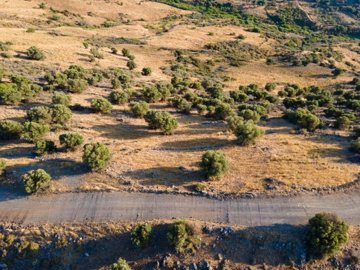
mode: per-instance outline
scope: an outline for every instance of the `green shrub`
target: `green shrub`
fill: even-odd
[[[67,90],[72,93],[81,93],[87,89],[88,85],[87,81],[82,79],[69,79],[67,82]]]
[[[116,263],[112,264],[111,269],[112,270],[131,270],[130,266],[128,264],[125,259],[119,258]]]
[[[22,95],[21,91],[18,90],[16,84],[10,83],[0,83],[0,102],[4,104],[7,104],[11,105],[18,104],[22,99]]]
[[[93,171],[104,169],[109,161],[111,157],[111,155],[109,150],[104,144],[97,142],[99,143],[93,143],[84,145],[83,158],[83,162],[89,166]]]
[[[335,122],[335,127],[338,129],[344,130],[349,128],[351,123],[351,120],[346,115],[342,115],[338,117]]]
[[[303,128],[305,128],[309,131],[315,131],[321,125],[321,121],[317,116],[313,114],[309,111],[305,109],[298,109],[295,111],[291,111],[287,112],[286,116],[289,120],[291,122],[298,125]]]
[[[257,123],[260,119],[260,115],[255,111],[250,109],[247,109],[239,111],[238,115],[241,117],[245,120],[251,120],[255,123]]]
[[[358,138],[354,140],[351,143],[350,150],[356,153],[360,154],[360,138]]]
[[[215,119],[224,120],[228,117],[234,114],[234,112],[231,106],[232,105],[230,105],[226,103],[221,103],[215,107],[215,110],[213,116]]]
[[[176,108],[178,112],[188,114],[191,112],[192,107],[192,103],[188,101],[180,96],[176,96],[170,100],[171,105]]]
[[[110,101],[114,104],[124,104],[129,102],[130,96],[129,92],[125,91],[112,91],[109,96]]]
[[[127,67],[130,69],[128,70],[132,70],[136,68],[137,66],[135,62],[136,61],[130,60],[127,62]]]
[[[233,131],[236,137],[239,144],[245,146],[243,145],[248,145],[254,143],[256,139],[260,136],[264,134],[264,132],[260,129],[251,121],[245,121],[241,122],[238,122],[234,128]]]
[[[153,103],[158,101],[163,97],[156,86],[148,86],[143,89],[143,96],[145,101],[149,103]]]
[[[166,112],[154,111],[149,111],[144,117],[145,121],[148,123],[150,129],[160,129],[165,135],[169,135],[173,133],[174,130],[178,127],[178,123],[176,119]]]
[[[0,140],[14,140],[20,138],[21,134],[23,130],[23,126],[19,123],[15,121],[7,120],[3,120],[1,121],[0,122]]]
[[[100,59],[104,59],[104,55],[100,52],[98,48],[94,47],[95,48],[91,48],[90,51],[91,55],[96,58]]]
[[[274,90],[276,88],[277,84],[275,83],[266,83],[265,88],[265,90],[269,91],[269,92]]]
[[[117,48],[113,47],[111,49],[111,53],[115,55],[117,55],[118,51]]]
[[[210,150],[203,154],[202,159],[200,165],[201,170],[204,172],[207,178],[213,180],[218,178],[223,174],[228,171],[229,167],[228,161],[226,159],[224,153],[217,151]]]
[[[34,46],[33,46],[29,48],[26,52],[27,57],[32,60],[43,60],[45,59],[45,55],[44,55],[43,51],[38,48]]]
[[[84,142],[84,138],[78,133],[69,133],[65,134],[61,134],[59,137],[60,144],[64,146],[66,150],[74,151],[77,147],[82,145]]]
[[[119,89],[121,87],[121,83],[119,79],[115,78],[114,77],[111,81],[112,88],[115,89]]]
[[[132,104],[131,105],[131,112],[133,113],[134,117],[138,118],[142,118],[146,115],[149,110],[149,106],[147,102],[143,101],[138,101],[140,102],[136,102]]]
[[[25,122],[23,126],[23,131],[21,137],[27,141],[32,142],[36,142],[44,137],[46,133],[47,133],[50,131],[49,126],[42,124],[34,122]]]
[[[249,99],[248,95],[244,92],[241,90],[237,90],[235,91],[231,91],[230,93],[230,97],[234,99],[235,102],[247,102]]]
[[[143,76],[147,76],[151,75],[152,71],[150,67],[144,67],[142,70],[142,74]]]
[[[349,226],[343,221],[334,214],[324,213],[320,213],[322,214],[317,214],[309,220],[308,229],[308,245],[309,251],[312,256],[317,258],[321,258],[335,255],[340,249],[342,245],[348,241],[348,232]]]
[[[96,98],[91,101],[91,107],[94,111],[94,112],[98,113],[102,113],[104,114],[109,113],[112,109],[112,104],[106,99],[102,97],[98,98]]]
[[[27,111],[27,119],[32,122],[35,122],[43,124],[48,124],[52,122],[52,111],[49,107],[43,106],[39,106],[37,107],[31,108],[31,109]]]
[[[46,153],[54,153],[56,151],[56,147],[54,142],[49,140],[40,140],[35,143],[36,151],[36,153],[39,155],[44,155]]]
[[[52,117],[52,122],[56,124],[64,125],[66,122],[70,120],[72,116],[72,112],[67,106],[59,104],[54,104],[56,105],[52,105],[51,109]]]
[[[151,237],[152,231],[152,226],[149,224],[139,224],[132,230],[131,235],[131,240],[134,245],[139,247],[143,247],[147,245],[149,242]]]
[[[46,173],[47,172],[42,169],[39,169],[30,171],[29,172],[22,176],[22,178],[24,185],[25,191],[29,194],[34,193],[40,190],[47,188],[50,184],[51,180],[52,180],[50,175]]]
[[[174,247],[176,251],[182,253],[188,251],[194,251],[197,247],[199,243],[199,237],[198,233],[195,228],[188,223],[184,221],[178,221],[176,222],[170,226],[167,236],[170,245]]]
[[[0,176],[1,176],[5,175],[6,171],[6,167],[7,165],[5,160],[0,160]]]
[[[69,107],[71,103],[71,96],[68,95],[62,92],[58,92],[54,94],[52,98],[52,103],[54,104],[58,104],[63,105]]]

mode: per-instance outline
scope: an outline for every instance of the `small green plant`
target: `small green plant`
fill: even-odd
[[[36,142],[44,137],[46,133],[48,133],[50,130],[49,126],[42,124],[34,122],[25,122],[23,126],[23,129],[21,137],[25,140],[31,142]]]
[[[32,170],[22,176],[22,178],[24,185],[25,191],[29,194],[31,194],[43,189],[47,188],[49,186],[52,179],[51,176],[42,169],[38,169],[36,170]]]
[[[130,55],[130,51],[128,49],[124,48],[122,50],[122,54],[124,57],[128,57]]]
[[[143,96],[145,101],[149,103],[153,103],[158,101],[160,100],[162,96],[160,92],[156,86],[148,86],[143,89]]]
[[[83,154],[83,162],[86,164],[94,171],[100,170],[105,168],[111,157],[110,151],[109,150],[104,144],[97,142],[98,143],[93,143],[84,145]]]
[[[15,83],[0,83],[0,102],[4,104],[15,105],[13,104],[18,104],[23,98],[21,91],[19,91]]]
[[[68,95],[62,92],[57,92],[53,95],[52,99],[52,103],[54,104],[58,104],[63,105],[69,107],[71,103],[71,96]]]
[[[118,51],[117,48],[113,47],[111,49],[111,53],[115,55],[117,55]]]
[[[174,247],[177,252],[182,253],[188,251],[194,251],[197,247],[199,243],[200,242],[198,233],[195,227],[191,226],[188,222],[184,221],[177,221],[170,226],[167,236],[169,243]]]
[[[67,151],[72,151],[76,150],[77,147],[81,146],[84,142],[84,138],[78,133],[68,133],[66,134],[61,134],[59,137],[60,144],[64,146]]]
[[[139,224],[132,230],[131,235],[131,240],[134,245],[138,247],[143,247],[147,245],[149,243],[152,232],[152,226],[149,224]]]
[[[134,117],[138,118],[142,118],[146,115],[149,110],[149,104],[147,102],[143,101],[139,101],[131,104],[131,109],[130,107],[132,114],[133,112]]]
[[[10,120],[3,120],[1,121],[0,122],[0,140],[12,140],[19,139],[23,130],[23,126],[18,122]]]
[[[97,113],[101,113],[105,114],[110,112],[112,109],[112,105],[107,99],[100,97],[101,98],[96,98],[91,101],[91,108]]]
[[[142,74],[143,76],[147,76],[151,75],[152,71],[150,67],[144,67],[142,70]]]
[[[91,48],[90,51],[91,55],[96,58],[100,59],[104,59],[104,55],[101,53],[97,47],[93,47],[95,48]]]
[[[82,79],[69,79],[67,82],[67,88],[66,88],[69,92],[74,93],[81,93],[85,91],[87,89],[88,85],[87,81]]]
[[[43,60],[45,59],[45,55],[43,51],[38,48],[34,46],[33,46],[29,48],[26,53],[27,57],[32,60],[38,60],[36,61]]]
[[[348,241],[348,232],[349,226],[342,220],[334,214],[325,213],[315,214],[315,216],[309,220],[308,229],[308,245],[309,251],[312,256],[316,258],[322,258],[335,255],[340,249],[342,245]]]
[[[210,150],[203,154],[202,159],[200,165],[201,170],[202,170],[208,179],[212,180],[217,179],[222,175],[228,171],[229,167],[228,161],[226,159],[224,153],[217,151]]]
[[[128,264],[125,259],[119,258],[116,263],[112,264],[111,269],[112,270],[131,270],[130,266]]]

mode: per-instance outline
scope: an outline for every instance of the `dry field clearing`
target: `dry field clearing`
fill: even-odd
[[[112,158],[106,172],[96,173],[88,172],[81,162],[82,151],[70,152],[60,152],[39,157],[34,154],[34,145],[23,142],[0,143],[0,158],[5,159],[9,168],[8,183],[18,183],[21,175],[31,169],[44,168],[55,178],[49,191],[58,192],[81,190],[116,190],[120,189],[186,191],[193,190],[194,185],[201,182],[207,192],[241,193],[245,192],[283,194],[304,189],[336,187],[358,179],[359,166],[349,148],[348,132],[324,129],[312,133],[304,134],[294,131],[295,126],[283,119],[279,108],[274,108],[266,119],[262,119],[259,124],[265,134],[253,145],[242,147],[235,142],[235,136],[228,132],[225,122],[211,120],[194,112],[188,115],[178,113],[164,103],[153,103],[150,108],[168,111],[175,116],[179,123],[179,128],[170,136],[163,136],[159,132],[148,129],[144,119],[134,119],[128,111],[128,105],[115,105],[109,115],[94,114],[90,110],[74,111],[67,130],[81,133],[87,142],[101,141],[108,145],[112,153]],[[110,37],[121,37],[135,40],[142,44],[120,44],[114,45],[120,52],[123,47],[129,49],[136,58],[137,68],[132,72],[135,86],[172,78],[162,70],[174,59],[173,50],[178,49],[194,52],[200,57],[209,58],[209,54],[203,53],[204,46],[209,43],[234,40],[234,36],[244,35],[247,43],[271,52],[277,42],[260,34],[247,31],[244,26],[224,25],[201,25],[189,22],[186,16],[192,13],[154,2],[127,0],[90,0],[84,1],[64,0],[9,0],[1,2],[0,15],[0,41],[12,42],[10,53],[15,57],[0,60],[0,65],[12,73],[20,72],[33,78],[44,75],[44,69],[64,69],[74,64],[89,68],[126,67],[127,59],[119,54],[115,56],[107,46],[100,49],[105,58],[89,62],[89,51],[82,43],[88,39],[105,40]],[[279,85],[274,94],[287,83],[295,83],[304,87],[314,85],[325,87],[351,81],[354,73],[347,72],[334,79],[329,68],[313,65],[292,67],[284,64],[266,65],[265,59],[258,59],[237,67],[232,67],[223,63],[218,64],[223,68],[222,74],[232,79],[225,81],[225,90],[230,91],[241,85],[255,83],[262,87],[269,82],[275,82]],[[230,170],[219,181],[207,182],[197,168],[202,154],[209,149],[223,151],[230,162]],[[29,103],[16,106],[0,105],[0,120],[18,120],[26,115],[26,110],[35,105],[51,104],[52,93],[45,92]],[[81,94],[72,94],[72,105],[77,104],[89,109],[91,99],[101,96],[107,97],[112,90],[108,81],[89,88]],[[31,61],[20,57],[30,46],[36,46],[45,52],[46,59],[42,61]],[[52,11],[38,8],[41,1],[57,10],[67,10],[72,13],[67,16],[60,14],[58,19],[51,20]],[[107,21],[116,22],[114,27],[81,27],[74,24],[79,18],[90,25],[100,25]],[[346,48],[340,48],[345,58],[359,68],[359,63],[352,60],[358,56]],[[152,67],[152,76],[140,76],[142,67]],[[49,133],[47,139],[56,140],[63,130],[56,130]],[[275,179],[276,187],[266,190],[267,178]],[[26,30],[33,28],[35,32]]]

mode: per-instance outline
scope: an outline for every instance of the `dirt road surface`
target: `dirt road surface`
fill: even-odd
[[[76,193],[70,193],[41,196],[15,197],[4,191],[0,193],[0,220],[4,222],[16,222],[28,224],[51,223],[72,223],[118,221],[139,221],[159,219],[184,218],[193,218],[198,220],[250,226],[268,225],[285,223],[290,224],[298,224],[305,223],[313,214],[324,211],[337,213],[352,224],[360,224],[360,191],[347,194],[342,193],[323,196],[302,196],[291,198],[245,199],[222,201],[193,196],[142,193],[110,192]]]

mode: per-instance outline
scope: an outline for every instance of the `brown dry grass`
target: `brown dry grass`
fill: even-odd
[[[235,144],[234,137],[226,132],[226,126],[222,123],[208,123],[206,118],[195,115],[186,116],[174,113],[181,125],[173,136],[163,136],[156,132],[148,130],[145,121],[131,118],[123,106],[114,106],[113,113],[105,116],[88,113],[75,113],[69,128],[84,135],[87,141],[102,141],[110,146],[113,156],[106,174],[76,172],[66,174],[66,167],[56,172],[59,176],[52,186],[52,190],[63,191],[78,189],[115,189],[128,188],[125,184],[131,182],[136,186],[142,185],[154,189],[179,189],[184,190],[204,179],[198,171],[197,165],[203,152],[209,149],[223,150],[230,161],[231,169],[219,182],[206,183],[207,189],[228,192],[264,191],[263,178],[275,178],[282,182],[281,190],[288,190],[301,187],[313,188],[327,186],[334,186],[353,181],[359,171],[358,165],[348,161],[350,154],[347,150],[348,143],[343,134],[331,134],[317,133],[310,136],[294,134],[289,124],[275,115],[266,123],[261,123],[266,133],[254,146],[242,147]],[[79,64],[88,68],[95,66],[86,59],[89,52],[82,44],[83,40],[94,35],[106,37],[112,36],[142,39],[146,41],[146,45],[117,45],[119,50],[124,47],[129,48],[136,57],[137,71],[146,66],[150,66],[154,71],[151,77],[135,79],[141,81],[168,79],[159,68],[167,65],[167,61],[173,58],[171,52],[160,48],[199,50],[207,43],[233,39],[232,33],[245,35],[248,43],[270,50],[272,43],[263,39],[259,34],[246,32],[242,27],[236,26],[219,27],[215,26],[200,27],[178,23],[167,32],[159,34],[148,28],[149,24],[154,24],[168,15],[187,13],[167,6],[151,2],[123,1],[123,6],[119,6],[115,1],[92,0],[84,2],[47,0],[48,5],[62,10],[67,9],[80,14],[91,23],[100,23],[106,19],[117,19],[119,11],[131,19],[129,24],[122,24],[112,28],[89,29],[67,26],[55,27],[64,36],[52,36],[47,33],[54,28],[48,25],[44,25],[34,33],[26,33],[24,26],[29,27],[40,17],[45,20],[49,11],[36,8],[41,1],[27,1],[14,0],[5,2],[0,14],[7,14],[0,22],[0,39],[13,42],[12,52],[23,52],[33,44],[45,51],[47,58],[43,63],[48,66],[65,68],[71,64]],[[262,60],[236,68],[227,68],[225,74],[235,79],[227,84],[227,90],[235,88],[240,84],[256,83],[262,85],[268,82],[276,82],[280,84],[295,83],[305,86],[314,84],[324,86],[351,79],[347,74],[336,79],[331,79],[329,70],[313,65],[302,67],[269,66]],[[27,163],[36,167],[55,158],[60,159],[57,164],[69,165],[68,160],[81,163],[81,150],[74,153],[60,153],[40,159],[34,160],[32,145],[22,144],[3,145],[0,153],[7,161],[10,167],[20,168],[14,176],[18,178]],[[110,91],[109,85],[99,88],[92,87],[83,94],[73,95],[73,104],[78,103],[88,107],[91,98],[108,95]],[[106,59],[97,60],[96,65],[101,68],[110,67],[125,67],[127,61],[122,56],[110,54],[110,49],[102,49]],[[14,119],[25,116],[25,107],[0,106],[0,119]],[[50,133],[48,137],[55,140],[63,131]],[[46,103],[50,103],[50,94],[45,94],[40,101]],[[156,104],[152,107],[168,109],[162,104]],[[96,15],[90,18],[87,14],[91,11]],[[50,162],[48,166],[57,167]],[[15,58],[9,61],[19,61]],[[16,158],[10,157],[14,153]]]

